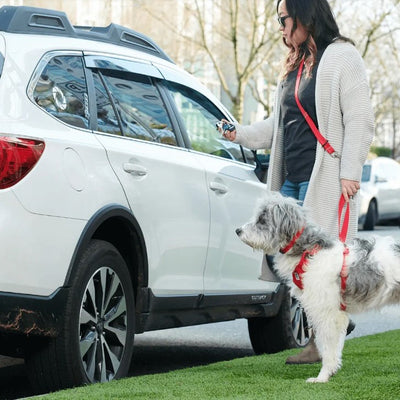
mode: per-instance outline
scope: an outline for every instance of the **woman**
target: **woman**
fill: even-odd
[[[351,41],[341,35],[327,0],[277,0],[277,12],[284,43],[289,50],[285,62],[282,76],[277,88],[274,112],[268,119],[246,126],[235,124],[235,130],[222,132],[226,138],[252,149],[271,149],[271,154],[267,185],[268,189],[278,191],[304,202],[314,220],[331,234],[338,235],[338,204],[342,193],[350,208],[350,219],[347,241],[351,240],[357,232],[358,220],[357,202],[363,165],[367,156],[374,132],[373,111],[370,103],[368,82],[362,58]],[[336,152],[336,156],[330,155],[317,140],[295,101],[295,87],[300,63],[304,57],[304,68],[300,80],[298,95],[299,101]],[[298,356],[289,357],[287,363],[310,363],[319,361],[319,355],[313,340]]]

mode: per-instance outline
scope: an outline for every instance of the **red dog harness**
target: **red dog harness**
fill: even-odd
[[[343,194],[342,195],[339,201],[338,221],[339,219],[339,239],[344,243],[343,256],[343,261],[340,274],[341,282],[341,297],[344,299],[348,274],[348,270],[346,262],[346,256],[348,255],[349,251],[345,243],[347,235],[349,223],[349,205],[345,201]],[[297,105],[316,138],[325,150],[333,157],[339,157],[339,156],[334,149],[320,132],[312,119],[301,105],[298,95],[298,91],[301,77],[304,65],[304,57],[300,63],[295,86],[295,98]],[[305,250],[303,253],[299,262],[295,268],[292,275],[293,281],[302,291],[303,288],[303,276],[305,272],[305,267],[308,263],[309,258],[317,254],[321,248],[319,245],[315,245],[311,250]],[[289,244],[279,252],[285,254],[290,250],[304,231],[304,227],[299,231],[298,231]],[[346,305],[342,301],[340,305],[341,310],[346,311]],[[342,212],[346,205],[346,209],[342,222]],[[340,229],[341,223],[343,224]]]
[[[319,245],[315,245],[311,250],[305,250],[302,254],[301,258],[299,262],[296,266],[292,274],[292,278],[294,283],[299,289],[303,290],[304,287],[303,282],[303,277],[305,272],[305,267],[307,266],[309,258],[313,256],[318,253],[321,248]],[[343,261],[341,270],[340,274],[341,280],[341,293],[342,299],[344,299],[345,293],[348,274],[348,270],[346,262],[346,256],[350,253],[348,248],[344,243],[343,256]],[[285,248],[280,250],[281,253],[284,254],[288,252],[294,245],[303,232],[305,228],[303,227],[300,231],[299,230],[292,240]],[[346,311],[346,304],[341,301],[340,306],[341,310]]]

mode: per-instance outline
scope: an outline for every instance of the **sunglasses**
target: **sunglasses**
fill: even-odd
[[[284,15],[286,16],[281,16],[277,18],[278,21],[281,26],[281,27],[285,28],[285,21],[288,17],[289,18],[291,17],[288,15]]]

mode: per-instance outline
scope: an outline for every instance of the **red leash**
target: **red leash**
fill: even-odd
[[[339,226],[339,239],[343,242],[344,246],[343,255],[343,261],[342,268],[340,273],[341,281],[341,294],[343,300],[345,295],[348,274],[348,270],[346,262],[346,257],[349,253],[349,250],[345,243],[348,231],[349,221],[350,207],[349,203],[346,203],[343,194],[342,195],[339,202],[338,220]],[[343,220],[343,225],[340,229],[341,220],[344,207],[346,208]],[[346,311],[346,305],[344,301],[340,305],[341,310]]]
[[[295,99],[299,109],[307,122],[318,141],[327,152],[333,157],[338,158],[339,156],[330,144],[326,139],[320,132],[312,119],[309,115],[305,110],[301,104],[298,96],[298,92],[301,78],[304,65],[304,57],[300,63],[296,81],[295,88]]]
[[[347,236],[349,224],[350,208],[348,203],[346,203],[345,199],[343,194],[342,194],[339,201],[338,217],[339,225],[339,239],[344,243],[345,243]],[[342,218],[343,210],[346,206],[346,208],[343,220],[343,225],[341,229],[340,226]]]
[[[340,273],[341,281],[341,296],[343,301],[341,301],[340,305],[340,309],[344,311],[346,311],[346,305],[344,301],[345,294],[347,281],[348,274],[348,270],[346,262],[346,257],[349,253],[349,248],[345,245],[344,244],[343,257],[343,261],[342,268]]]
[[[341,281],[341,294],[343,299],[345,293],[348,273],[347,269],[346,260],[349,250],[346,246],[345,243],[347,236],[349,224],[350,208],[349,204],[345,200],[344,195],[342,194],[339,201],[338,215],[339,235],[339,239],[344,244],[342,269],[340,273]],[[295,99],[298,106],[307,123],[318,141],[327,152],[333,157],[338,158],[340,157],[328,141],[320,132],[312,119],[302,106],[299,99],[298,92],[304,64],[304,57],[300,63],[295,86]],[[301,289],[303,289],[303,285],[302,280],[304,272],[304,267],[307,263],[309,257],[315,254],[320,250],[320,246],[315,246],[312,250],[304,252],[299,263],[296,267],[293,273],[293,282]],[[286,252],[288,247],[293,247],[294,243],[305,229],[303,227],[303,230],[298,232],[289,244],[280,252]],[[344,302],[341,302],[341,310],[345,311],[346,309]],[[343,224],[341,228],[343,209],[344,211]]]

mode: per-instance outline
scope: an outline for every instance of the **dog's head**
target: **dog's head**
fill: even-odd
[[[237,234],[242,241],[255,249],[261,250],[268,254],[274,254],[287,245],[301,228],[305,226],[306,217],[304,209],[293,199],[283,196],[277,192],[269,192],[266,197],[261,200],[253,220],[246,224],[236,230]]]

